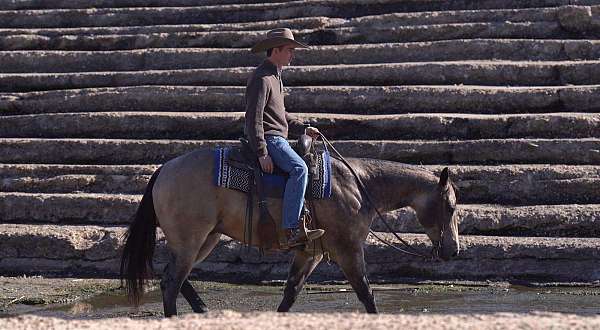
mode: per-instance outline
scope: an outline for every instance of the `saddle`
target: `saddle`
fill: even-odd
[[[257,157],[255,153],[251,148],[249,143],[246,139],[240,138],[241,147],[237,148],[231,148],[227,154],[227,162],[231,166],[248,170],[252,173],[247,194],[246,218],[244,239],[246,244],[252,245],[252,237],[254,205],[254,195],[258,196],[259,215],[259,219],[257,236],[259,240],[259,245],[261,249],[271,250],[272,249],[281,249],[282,244],[287,241],[279,222],[275,220],[269,211],[266,199],[280,197],[283,193],[276,187],[265,187],[264,175]],[[316,159],[317,155],[313,143],[313,139],[309,136],[303,133],[299,138],[297,143],[292,146],[295,151],[305,162],[309,170],[309,183],[318,171],[318,165]],[[302,212],[300,226],[301,230],[306,230],[306,226],[311,226],[313,223],[305,201]],[[273,174],[283,177],[287,180],[288,174],[276,166],[274,166]],[[312,199],[308,188],[304,199]]]

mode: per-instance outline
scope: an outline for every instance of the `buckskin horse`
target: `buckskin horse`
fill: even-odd
[[[446,261],[459,253],[458,221],[455,215],[456,201],[454,186],[449,177],[448,168],[444,168],[439,178],[429,171],[418,167],[389,161],[356,158],[342,159],[332,158],[332,195],[330,199],[312,201],[314,215],[318,220],[319,227],[325,229],[320,252],[295,250],[282,300],[278,308],[278,312],[286,312],[292,307],[307,278],[323,258],[323,251],[327,251],[340,268],[368,312],[376,313],[377,309],[367,276],[363,248],[373,220],[378,213],[411,206],[433,245],[432,254]],[[166,238],[170,258],[163,272],[161,284],[164,312],[167,317],[177,314],[176,300],[180,291],[195,312],[200,313],[209,310],[187,279],[194,265],[204,260],[218,243],[222,234],[240,241],[244,241],[244,219],[246,211],[246,193],[218,187],[213,182],[213,151],[196,150],[168,161],[152,175],[127,234],[121,262],[121,278],[126,281],[127,292],[137,306],[143,291],[144,283],[151,276],[157,226],[161,228]],[[281,200],[269,199],[269,207],[273,215],[281,215]],[[252,231],[252,241],[258,244],[257,221]],[[257,219],[258,210],[254,208]]]

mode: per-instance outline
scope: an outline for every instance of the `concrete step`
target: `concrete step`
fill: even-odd
[[[299,120],[317,127],[330,139],[346,139],[383,140],[394,139],[449,140],[497,139],[502,138],[600,138],[600,115],[595,113],[570,113],[491,115],[435,114],[371,115],[309,114],[295,114]],[[46,114],[17,116],[4,116],[0,122],[0,138],[110,138],[133,139],[238,139],[244,130],[244,112],[226,113],[120,112],[99,112],[93,113]]]
[[[600,56],[600,40],[543,40],[521,39],[460,39],[455,40],[407,43],[319,46],[315,46],[310,49],[299,49],[293,61],[294,65],[323,65],[450,61],[485,60],[539,61],[598,60]],[[162,48],[158,49],[108,51],[54,51],[50,50],[30,51],[0,51],[0,73],[76,72],[105,71],[127,71],[234,67],[258,65],[264,56],[251,54],[248,49],[214,48]]]
[[[589,138],[587,139],[487,139],[467,141],[414,141],[392,140],[369,141],[365,140],[333,141],[334,146],[346,157],[359,157],[383,159],[413,164],[479,164],[483,165],[504,164],[553,164],[600,165],[600,139]],[[134,140],[112,139],[18,139],[2,138],[0,142],[0,163],[45,164],[157,164],[194,150],[208,150],[218,146],[236,145],[240,142],[232,140]]]
[[[378,1],[355,2],[350,4],[344,0],[325,0],[311,2],[295,1],[280,3],[243,4],[183,7],[141,7],[119,8],[65,9],[25,10],[18,11],[12,10],[0,11],[0,27],[9,28],[41,28],[64,27],[105,26],[123,26],[161,24],[233,23],[317,16],[338,17],[346,18],[359,16],[376,15],[397,12],[415,12],[448,10],[553,7],[576,4],[597,5],[598,0],[587,0],[579,2],[564,0],[547,1],[543,0],[517,1],[462,1],[442,2],[393,0],[384,2]]]
[[[532,236],[599,237],[600,204],[578,204],[515,206],[484,204],[458,204],[457,215],[460,222],[460,233],[465,234]],[[80,193],[74,194],[13,193],[0,193],[0,210],[3,210],[1,223],[57,224],[62,225],[69,224],[115,226],[128,224],[137,209],[141,195]],[[386,214],[385,218],[395,231],[418,233],[424,232],[411,209],[401,209]],[[387,227],[378,220],[374,220],[373,229],[379,231],[387,231]],[[317,218],[319,212],[317,207]]]
[[[135,7],[189,7],[211,5],[242,4],[243,3],[268,3],[275,2],[280,3],[293,2],[289,0],[247,0],[243,1],[237,0],[56,0],[51,2],[47,2],[36,0],[10,0],[0,4],[0,10],[49,9],[63,8],[67,9],[108,8]],[[413,11],[418,10],[426,10],[426,8],[437,8],[445,10],[449,10],[455,8],[525,8],[529,6],[534,7],[548,7],[568,5],[588,5],[598,3],[596,0],[562,0],[542,1],[538,0],[532,1],[497,0],[489,0],[485,1],[457,1],[449,2],[405,1],[404,4],[408,10],[415,8]],[[320,1],[320,3],[327,3],[327,1]]]
[[[374,114],[432,113],[506,114],[517,113],[584,112],[598,112],[600,108],[600,85],[512,87],[461,85],[441,86],[408,85],[404,86],[318,86],[286,88],[286,111],[299,113]],[[245,87],[217,86],[135,86],[48,91],[21,93],[0,93],[0,115],[17,115],[51,113],[137,111],[150,112],[243,112]]]
[[[370,277],[385,275],[394,277],[411,276],[442,278],[481,279],[532,279],[550,281],[579,282],[591,282],[599,279],[600,275],[595,265],[600,257],[597,247],[599,243],[597,238],[535,238],[462,236],[462,251],[458,258],[444,263],[420,259],[400,254],[370,237],[365,244],[365,256]],[[120,227],[12,225],[0,225],[0,267],[2,275],[15,274],[65,274],[102,276],[107,275],[117,275],[122,242],[121,237],[125,229]],[[245,280],[264,280],[285,278],[289,260],[289,254],[278,254],[262,257],[255,251],[249,253],[240,248],[240,244],[227,238],[223,238],[206,261],[194,268],[196,273],[218,277],[236,276],[239,280],[241,270]],[[160,234],[154,261],[157,269],[162,269],[167,257],[164,238]],[[425,252],[430,246],[425,236],[404,234],[405,238],[409,243]],[[324,276],[340,278],[340,271],[324,262],[316,271],[314,276]],[[381,235],[388,240],[392,241],[391,235]]]
[[[453,85],[534,86],[585,85],[600,84],[600,61],[454,61],[442,62],[333,65],[325,66],[291,66],[284,70],[284,82],[286,86],[353,85],[377,86],[382,85]],[[134,71],[123,71],[60,73],[8,73],[0,74],[0,92],[20,92],[109,87],[164,85],[175,86],[245,86],[247,78],[255,68],[252,67]]]
[[[349,27],[301,30],[295,33],[296,38],[310,45],[332,45],[431,41],[459,39],[495,38],[532,39],[588,39],[600,35],[600,24],[583,27],[578,31],[564,29],[560,22],[495,22],[493,23],[468,23],[414,26],[398,26],[394,28],[358,27]],[[179,32],[119,35],[64,35],[52,37],[28,34],[0,37],[0,48],[4,50],[35,50],[102,51],[153,48],[187,48],[191,47],[220,48],[250,48],[264,37],[264,31],[214,31],[210,32]]]
[[[523,165],[505,165],[501,166],[450,166],[453,180],[459,188],[459,203],[469,204],[539,205],[544,204],[600,204],[600,191],[596,188],[600,182],[600,166]],[[0,165],[0,191],[9,192],[42,193],[59,193],[63,194],[82,193],[127,194],[142,194],[146,188],[146,184],[156,165],[138,166],[115,166],[13,165]],[[438,174],[443,166],[426,166]]]
[[[0,177],[6,178],[9,177],[24,177],[28,176],[43,177],[59,176],[72,174],[95,175],[123,175],[127,176],[134,175],[151,175],[160,165],[77,165],[55,164],[4,164],[0,163]],[[590,167],[592,172],[594,167]],[[579,168],[586,168],[584,166]]]
[[[348,18],[332,18],[324,16],[318,16],[273,20],[250,22],[206,24],[183,24],[124,26],[85,27],[57,28],[0,28],[0,36],[21,35],[38,35],[50,37],[57,37],[63,35],[122,35],[185,32],[233,31],[246,31],[267,30],[279,27],[287,27],[294,30],[343,27],[358,27],[395,28],[399,26],[412,26],[442,24],[495,22],[560,22],[560,19],[566,20],[573,18],[563,14],[574,9],[589,11],[587,7],[549,7],[547,8],[504,9],[436,11],[395,13]],[[593,23],[597,10],[596,5],[589,8]],[[559,15],[562,11],[563,15]]]
[[[14,10],[37,9],[55,9],[59,8],[66,9],[81,9],[104,8],[139,7],[189,6],[216,5],[250,3],[286,2],[286,0],[195,0],[55,0],[50,2],[37,0],[9,0],[0,4],[0,10]]]
[[[314,16],[285,19],[249,22],[206,24],[172,24],[162,25],[158,24],[131,26],[78,27],[64,28],[0,28],[0,36],[6,37],[16,35],[25,35],[42,36],[52,38],[61,37],[65,35],[80,36],[113,35],[113,36],[126,35],[189,32],[249,31],[264,31],[276,28],[286,27],[295,30],[314,29],[332,27],[352,26],[353,19],[333,18],[322,16]],[[530,10],[525,14],[518,15],[502,14],[490,15],[498,18],[497,21],[506,21],[501,17],[515,17],[515,19],[524,15],[532,21],[554,21],[556,16],[556,8],[548,8],[537,14],[537,10]],[[356,24],[364,25],[374,21],[378,21],[378,17],[389,15],[364,16]],[[429,14],[427,18],[435,22],[435,16]],[[430,12],[443,14],[447,12]],[[461,22],[457,16],[456,21]]]
[[[463,204],[458,207],[457,216],[460,222],[460,230],[461,234],[500,236],[510,236],[523,237],[527,236],[538,237],[600,237],[600,228],[597,224],[600,219],[600,204],[572,204],[550,205],[514,206],[483,204]],[[384,218],[393,230],[397,232],[421,233],[425,231],[417,220],[414,211],[409,207],[384,214]],[[375,219],[371,227],[374,231],[389,232],[388,228],[381,220]]]

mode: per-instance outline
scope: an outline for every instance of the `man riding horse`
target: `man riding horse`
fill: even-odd
[[[384,160],[363,158],[350,158],[346,160],[330,145],[338,157],[331,159],[330,198],[314,200],[312,215],[327,232],[317,250],[295,248],[282,300],[277,310],[281,312],[289,311],[307,279],[326,255],[338,265],[368,313],[377,313],[375,299],[369,282],[365,258],[364,243],[371,230],[371,223],[383,213],[405,207],[411,207],[431,242],[433,257],[447,260],[458,255],[460,248],[456,211],[457,199],[448,168],[444,168],[438,176],[427,169]],[[258,222],[246,229],[243,222],[249,198],[242,192],[217,185],[215,179],[219,165],[214,151],[201,148],[172,159],[162,165],[152,175],[125,237],[120,272],[132,301],[137,304],[143,294],[146,281],[151,277],[158,226],[162,229],[168,251],[160,285],[165,316],[177,315],[177,297],[181,293],[194,312],[201,313],[209,310],[187,278],[194,266],[204,261],[219,244],[223,234],[242,243],[248,228],[254,237],[252,246],[260,247]],[[298,223],[306,182],[306,166],[286,141],[289,126],[300,126],[285,112],[280,74],[281,68],[291,62],[294,47],[306,47],[294,41],[290,30],[278,29],[269,32],[267,38],[256,45],[253,51],[264,51],[270,49],[268,59],[258,67],[248,81],[246,119],[246,133],[264,171],[271,172],[275,164],[290,175],[282,201],[275,197],[269,201],[271,207],[282,210],[284,227],[288,229],[288,245],[301,245],[324,234],[322,230],[308,231],[308,235],[300,233]],[[313,127],[306,132],[314,136],[320,133]],[[378,253],[385,253],[385,249],[377,249]],[[412,256],[426,256],[419,253]]]
[[[245,134],[250,142],[250,146],[256,154],[263,172],[272,173],[275,165],[289,175],[284,192],[283,203],[282,226],[285,231],[287,239],[287,247],[293,247],[302,245],[323,235],[324,231],[320,229],[301,231],[300,227],[304,198],[308,180],[308,169],[306,163],[292,148],[287,140],[289,128],[293,131],[301,131],[304,127],[303,123],[294,118],[285,110],[284,101],[284,94],[281,74],[283,67],[289,65],[294,55],[295,48],[306,48],[309,47],[295,40],[291,31],[285,28],[270,30],[264,39],[259,42],[252,48],[252,52],[257,53],[266,51],[267,58],[255,70],[248,79],[246,90]],[[314,138],[319,137],[319,130],[313,127],[307,127],[306,134]]]

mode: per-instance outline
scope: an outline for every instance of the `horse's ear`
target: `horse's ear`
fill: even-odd
[[[442,171],[440,175],[440,179],[439,184],[440,187],[444,187],[448,184],[449,180],[449,171],[448,167],[445,167]]]

